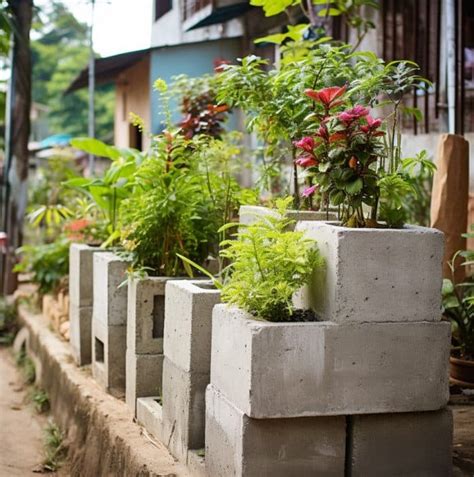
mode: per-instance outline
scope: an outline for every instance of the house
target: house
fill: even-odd
[[[251,7],[248,0],[153,0],[151,45],[149,49],[98,59],[96,63],[96,76],[98,84],[112,81],[116,83],[115,142],[120,146],[147,147],[150,139],[131,124],[129,115],[131,111],[142,117],[153,134],[161,129],[158,94],[152,88],[153,81],[159,77],[169,81],[173,76],[184,73],[193,76],[211,72],[216,59],[233,59],[251,53],[274,60],[278,57],[278,47],[271,45],[257,46],[252,40],[266,34],[281,31],[288,20],[285,15],[265,19],[260,8]],[[425,148],[434,156],[438,133],[445,132],[463,134],[469,139],[474,139],[474,3],[466,0],[379,0],[380,9],[364,11],[377,26],[365,37],[359,48],[373,51],[386,60],[409,59],[421,65],[421,75],[432,81],[428,92],[413,94],[406,99],[409,106],[418,107],[423,114],[422,120],[411,117],[404,120],[405,135],[404,150],[407,155]],[[332,19],[331,32],[334,38],[354,42],[353,34],[345,25],[342,17],[338,16]],[[87,69],[82,71],[69,90],[87,86]]]

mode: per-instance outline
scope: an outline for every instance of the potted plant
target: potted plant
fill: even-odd
[[[155,396],[162,394],[163,338],[167,314],[165,304],[166,282],[171,279],[193,277],[192,268],[179,255],[202,265],[211,257],[216,255],[219,238],[219,229],[224,221],[232,220],[241,201],[248,196],[233,177],[228,165],[236,155],[236,145],[226,138],[219,139],[201,135],[188,136],[183,129],[172,129],[153,138],[152,151],[139,167],[135,175],[133,193],[121,205],[120,212],[121,242],[132,263],[129,273],[127,369],[127,402],[134,411],[137,397]],[[141,366],[140,361],[150,363],[154,360],[154,379],[149,379],[151,364]]]
[[[451,321],[453,338],[453,345],[450,360],[450,373],[452,382],[462,387],[474,388],[474,282],[469,267],[472,265],[474,257],[474,251],[458,251],[453,257],[449,264],[453,275],[451,279],[444,279],[443,284],[443,315]],[[460,266],[463,266],[468,274],[462,283],[456,283],[454,276],[455,269]],[[472,232],[465,236],[472,237]]]
[[[348,323],[330,321],[331,317],[319,315],[309,308],[295,306],[294,298],[299,289],[308,282],[315,271],[322,274],[332,263],[323,264],[325,244],[319,242],[316,250],[314,240],[298,227],[292,232],[286,213],[287,202],[279,202],[278,217],[269,216],[239,229],[236,240],[225,242],[222,254],[231,261],[229,279],[222,285],[222,303],[214,308],[212,332],[211,378],[206,397],[206,466],[210,475],[257,473],[262,460],[267,463],[266,472],[281,476],[285,469],[298,473],[343,472],[345,459],[346,423],[344,416],[355,414],[391,413],[440,409],[447,401],[447,358],[449,347],[449,328],[446,323],[425,321],[406,323],[383,322],[384,316],[377,322],[367,323],[358,311],[359,303],[372,295],[359,296],[352,306],[361,321]],[[283,445],[287,451],[284,463],[275,458]],[[325,455],[331,455],[330,459],[321,459],[320,445],[325,445]],[[414,371],[412,376],[400,371],[411,364]],[[297,448],[290,445],[295,441],[308,443]],[[353,279],[362,272],[360,268],[354,271]],[[313,226],[318,222],[301,222],[306,225]],[[420,386],[420,375],[424,376],[424,385]],[[352,256],[346,256],[345,261],[350,262]],[[253,450],[258,441],[258,453]],[[339,287],[337,279],[332,285]],[[365,241],[362,246],[371,247]],[[360,248],[351,251],[356,254]]]
[[[99,177],[74,177],[64,182],[64,189],[80,194],[82,199],[78,200],[71,214],[73,218],[66,226],[72,242],[69,255],[70,263],[70,284],[71,296],[70,319],[70,340],[74,356],[78,365],[90,364],[92,360],[92,332],[94,284],[93,258],[96,253],[110,251],[117,242],[119,234],[117,227],[120,202],[129,194],[133,174],[142,159],[142,153],[133,149],[120,149],[91,138],[76,138],[71,141],[72,146],[85,152],[110,159],[110,165]],[[106,296],[109,290],[106,284],[108,272],[104,271],[105,275],[95,285],[100,288],[95,293]],[[126,297],[126,289],[122,288],[120,292]],[[103,332],[100,341],[104,340],[107,334]],[[117,298],[115,292],[109,298]],[[115,309],[112,305],[106,309]]]

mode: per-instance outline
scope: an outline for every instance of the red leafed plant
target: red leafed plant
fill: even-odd
[[[298,166],[305,168],[311,185],[302,192],[303,197],[311,197],[317,190],[322,195],[324,202],[340,208],[342,224],[353,227],[376,226],[377,209],[380,195],[379,180],[383,171],[378,160],[384,156],[384,146],[382,137],[385,133],[381,130],[382,120],[372,118],[367,107],[363,105],[350,105],[347,96],[346,86],[325,88],[318,91],[306,89],[305,94],[314,101],[314,112],[312,116],[314,133],[293,143],[300,153],[295,161]],[[372,208],[369,217],[364,217],[363,203]]]

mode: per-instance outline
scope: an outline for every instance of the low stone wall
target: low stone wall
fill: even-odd
[[[47,321],[40,315],[33,315],[23,308],[20,308],[20,323],[27,330],[23,332],[27,337],[27,350],[37,364],[38,379],[40,384],[49,394],[53,416],[57,425],[67,433],[67,440],[70,447],[71,475],[83,477],[118,476],[138,476],[143,477],[174,476],[178,477],[190,475],[186,468],[176,463],[163,444],[152,440],[133,420],[129,410],[125,403],[107,394],[90,376],[90,369],[76,367],[69,345],[63,342],[48,329]]]

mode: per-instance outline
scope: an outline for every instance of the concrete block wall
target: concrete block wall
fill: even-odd
[[[92,325],[92,373],[94,378],[106,389],[113,394],[122,396],[125,392],[125,380],[127,316],[126,310],[127,300],[127,277],[126,273],[129,263],[110,251],[93,255],[93,302]]]
[[[162,396],[163,352],[163,348],[165,313],[165,288],[169,277],[146,277],[139,279],[130,279],[128,285],[127,312],[127,340],[126,373],[126,403],[135,415],[136,414],[137,398],[154,397]]]
[[[298,307],[315,309],[321,321],[309,323],[273,323],[257,321],[243,311],[221,305],[214,308],[211,365],[211,380],[206,403],[206,464],[209,475],[326,475],[383,476],[450,475],[452,419],[445,408],[448,400],[448,364],[450,345],[450,325],[441,321],[441,262],[443,254],[443,235],[435,230],[409,226],[402,230],[356,230],[335,226],[331,223],[300,221],[295,227],[315,239],[326,261],[326,269],[315,272],[311,285],[294,297]],[[329,439],[320,448],[316,435],[311,446],[292,455],[285,452],[291,463],[274,454],[272,443],[281,439],[280,448],[290,449],[294,438],[304,439],[300,433],[311,420],[314,429],[326,419],[338,419],[345,423],[341,432],[345,444],[343,450]],[[337,457],[332,467],[322,472],[317,461],[310,462],[311,450],[323,450]],[[274,426],[273,432],[264,438],[258,429],[268,421]],[[252,462],[254,449],[259,449],[259,458]],[[308,469],[298,467],[303,461],[309,464]],[[295,434],[285,434],[285,429],[292,429]],[[254,433],[261,436],[256,443]]]
[[[103,249],[82,244],[74,243],[70,246],[69,261],[69,289],[70,305],[69,310],[70,332],[70,342],[76,363],[81,366],[91,363],[92,357],[92,316],[93,294],[93,258],[94,254],[105,251]]]
[[[162,431],[164,439],[168,444],[170,451],[181,461],[188,462],[189,450],[205,448],[205,391],[210,379],[212,324],[212,312],[214,305],[220,302],[220,293],[210,281],[200,280],[179,280],[166,283],[164,350],[163,378]]]

